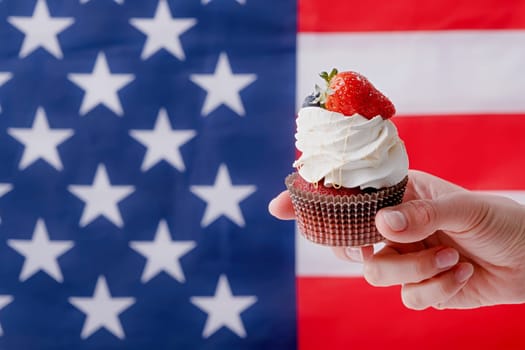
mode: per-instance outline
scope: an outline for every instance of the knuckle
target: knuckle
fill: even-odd
[[[440,282],[442,283],[437,283],[435,287],[436,289],[436,299],[440,300],[441,301],[446,300],[451,296],[455,294],[457,290],[457,285],[458,285],[454,277],[454,275],[453,271],[449,271],[446,275],[448,275]]]
[[[420,260],[412,265],[413,271],[413,282],[419,282],[428,278],[429,273],[427,265],[425,262]]]
[[[427,225],[430,224],[436,220],[437,216],[436,210],[434,206],[428,201],[424,200],[420,200],[416,201],[410,201],[405,203],[408,205],[409,212],[412,218],[417,222],[423,225]]]
[[[470,210],[466,212],[463,216],[465,221],[463,231],[476,230],[490,225],[491,219],[491,212],[489,203],[492,201],[487,201],[485,197],[474,194],[468,193],[462,193],[461,195],[457,195],[456,201],[459,203],[465,203],[464,208],[472,208],[472,203],[476,204],[475,210]]]
[[[415,284],[403,285],[402,290],[402,299],[403,303],[408,309],[421,310],[431,307],[438,309],[446,308],[445,304],[457,291],[457,285],[454,281],[453,272],[449,272],[437,278],[421,284]]]
[[[421,251],[416,254],[414,263],[409,265],[412,269],[413,278],[413,282],[420,282],[435,276],[439,271],[436,265],[435,260],[435,250],[429,250],[427,251]]]
[[[365,279],[370,285],[375,286],[382,286],[384,285],[383,278],[383,273],[382,273],[380,268],[377,264],[371,263],[365,263],[363,267],[363,274]]]
[[[402,301],[405,306],[410,309],[417,310],[421,310],[426,309],[429,305],[425,302],[425,298],[422,294],[418,292],[416,288],[410,288],[402,287]]]

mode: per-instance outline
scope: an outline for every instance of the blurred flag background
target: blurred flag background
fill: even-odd
[[[293,222],[280,222],[267,214],[267,202],[281,190],[295,155],[293,134],[297,107],[318,81],[317,73],[334,67],[362,72],[397,105],[398,115],[394,120],[407,147],[412,168],[428,171],[473,190],[494,191],[524,202],[525,100],[525,1],[419,1],[411,0],[369,2],[325,0],[273,1],[239,0],[1,0],[0,13],[0,349],[381,349],[389,347],[412,349],[523,349],[525,305],[500,306],[467,311],[409,311],[402,306],[398,288],[372,288],[362,279],[360,266],[337,261],[328,248],[313,245],[296,235]]]

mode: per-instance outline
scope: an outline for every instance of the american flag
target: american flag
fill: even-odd
[[[360,265],[339,262],[327,248],[314,245],[297,236],[292,222],[280,222],[267,214],[266,205],[282,188],[294,158],[294,115],[302,99],[315,86],[317,72],[334,67],[362,72],[397,105],[398,116],[393,119],[406,143],[412,168],[428,171],[474,190],[495,191],[525,203],[524,157],[525,103],[525,1],[409,0],[366,2],[351,0],[148,0],[0,0],[0,349],[381,349],[388,348],[421,349],[524,349],[524,305],[500,306],[468,311],[409,311],[402,306],[398,288],[373,288],[362,279]]]
[[[5,0],[0,3],[0,170],[0,323],[2,327],[0,349],[264,349],[294,348],[296,344],[296,312],[293,223],[280,222],[267,214],[267,203],[279,189],[293,159],[296,4],[291,1],[267,2],[232,0],[185,1],[159,0]]]
[[[300,0],[298,15],[297,64],[297,100],[307,92],[315,78],[313,72],[332,66],[359,71],[367,77],[395,103],[398,113],[392,120],[398,127],[401,138],[405,141],[411,167],[432,173],[472,190],[489,191],[508,196],[525,204],[525,137],[525,1],[473,0],[405,0],[370,2],[351,0]],[[297,239],[298,309],[298,342],[301,349],[496,349],[525,349],[524,327],[525,305],[496,306],[470,310],[436,310],[414,311],[404,308],[400,299],[400,287],[372,288],[362,280],[360,264],[339,263],[330,252]]]

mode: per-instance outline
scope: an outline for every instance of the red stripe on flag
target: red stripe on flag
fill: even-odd
[[[465,116],[395,117],[391,120],[398,126],[400,137],[404,140],[409,157],[411,168],[426,171],[471,189],[484,190],[502,190],[525,189],[525,115],[495,115]]]
[[[406,350],[419,349],[431,350],[500,349],[525,349],[524,327],[521,319],[516,319],[515,316],[525,314],[525,305],[513,305],[489,307],[470,310],[448,310],[440,311],[432,309],[421,311],[408,310],[401,304],[399,287],[383,288],[370,287],[362,278],[304,278],[298,278],[299,349],[303,350],[336,349],[402,349]]]
[[[299,0],[299,7],[298,28],[300,32],[341,32],[386,31],[432,30],[489,29],[525,29],[525,0],[510,0],[506,1],[496,0],[433,0],[429,1],[407,0],[385,1],[335,0]]]

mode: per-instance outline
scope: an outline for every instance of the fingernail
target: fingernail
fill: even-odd
[[[455,276],[456,280],[460,283],[463,283],[469,279],[472,275],[474,271],[474,268],[472,264],[466,263],[467,264],[463,264],[459,265],[455,272]]]
[[[437,252],[435,256],[436,266],[441,269],[444,268],[450,267],[456,264],[459,260],[459,253],[454,249],[450,248],[446,248]]]
[[[346,256],[351,260],[355,262],[362,262],[363,260],[363,258],[362,253],[360,248],[346,248],[345,251]]]
[[[407,220],[404,214],[398,211],[387,210],[382,212],[382,214],[385,221],[388,226],[394,231],[401,231],[407,228]]]

